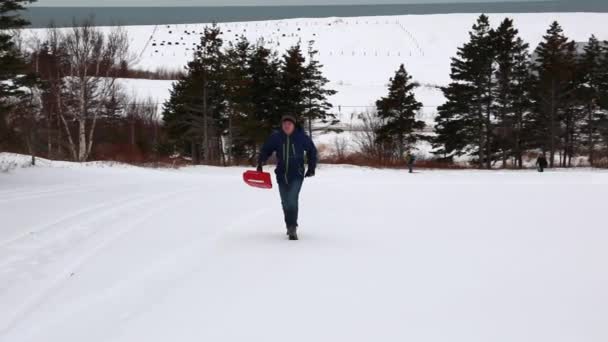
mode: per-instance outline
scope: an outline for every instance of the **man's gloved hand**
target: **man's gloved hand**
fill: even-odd
[[[258,164],[257,167],[257,172],[263,172],[263,168],[261,164]]]
[[[315,170],[313,169],[308,169],[305,175],[305,178],[314,177],[315,175]]]

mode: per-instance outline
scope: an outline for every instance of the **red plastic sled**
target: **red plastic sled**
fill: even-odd
[[[243,173],[243,178],[245,183],[253,187],[267,189],[271,189],[272,187],[271,174],[266,172],[247,171]]]

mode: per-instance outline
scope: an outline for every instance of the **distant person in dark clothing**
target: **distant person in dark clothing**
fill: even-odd
[[[413,173],[413,170],[416,159],[415,155],[409,153],[406,159],[408,168],[409,169],[409,173]]]
[[[287,234],[290,240],[297,240],[298,214],[298,210],[299,194],[305,177],[314,177],[317,160],[317,150],[312,140],[297,124],[295,117],[287,115],[282,118],[281,123],[281,130],[273,133],[263,146],[260,153],[258,161],[258,171],[262,171],[262,167],[273,153],[276,153],[277,163],[275,171],[283,208]],[[307,162],[307,168],[305,171],[305,159]]]
[[[544,172],[544,170],[547,166],[548,165],[546,157],[545,158],[544,154],[540,154],[537,159],[536,164],[539,172]]]

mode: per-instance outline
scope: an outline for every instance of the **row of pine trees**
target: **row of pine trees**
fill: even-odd
[[[545,153],[550,166],[571,166],[575,156],[587,156],[592,165],[604,156],[608,143],[608,44],[592,36],[586,44],[578,44],[567,37],[557,21],[551,25],[539,46],[531,52],[529,45],[522,40],[511,19],[505,19],[495,30],[491,27],[488,17],[482,14],[472,28],[469,41],[460,48],[451,63],[451,83],[442,89],[447,101],[439,108],[432,142],[438,155],[449,160],[461,156],[469,156],[478,167],[491,168],[497,163],[502,166],[523,167],[525,155]]]
[[[459,48],[451,64],[451,83],[442,89],[447,101],[439,107],[433,134],[424,134],[425,123],[417,118],[423,106],[415,97],[414,90],[418,86],[402,64],[389,82],[387,95],[376,102],[376,124],[372,127],[375,147],[380,162],[398,162],[415,151],[419,141],[430,140],[438,159],[449,162],[464,156],[479,168],[506,167],[524,167],[524,161],[545,154],[551,166],[571,167],[575,156],[586,156],[592,165],[606,156],[608,144],[608,45],[592,36],[586,44],[579,44],[567,38],[557,21],[551,25],[539,46],[531,52],[531,48],[520,36],[511,19],[507,18],[496,28],[492,28],[487,15],[481,15],[471,30],[469,41]],[[306,54],[299,44],[292,47],[280,58],[260,41],[253,44],[242,37],[235,43],[224,47],[219,28],[208,28],[194,59],[188,66],[188,73],[175,87],[164,112],[165,122],[174,141],[185,152],[208,163],[223,160],[243,160],[253,158],[259,146],[275,127],[282,114],[297,115],[311,135],[313,128],[327,130],[338,122],[327,99],[336,92],[326,88],[328,81],[322,74],[311,43]]]
[[[234,43],[224,44],[221,31],[216,25],[205,29],[201,42],[188,65],[186,74],[173,86],[170,99],[164,106],[163,117],[169,138],[177,151],[186,155],[191,155],[195,163],[227,164],[254,159],[260,146],[278,124],[281,116],[287,114],[295,116],[309,135],[314,131],[336,130],[337,119],[327,98],[336,92],[327,87],[328,80],[322,75],[321,66],[316,58],[317,52],[310,41],[305,52],[299,43],[291,47],[280,57],[261,40],[253,43],[241,36]]]
[[[48,140],[47,157],[55,148],[58,159],[66,152],[78,161],[99,157],[100,140],[112,151],[150,141],[145,134],[153,134],[153,146],[144,148],[156,157],[174,155],[190,156],[194,163],[231,164],[252,160],[261,145],[285,114],[297,116],[305,131],[338,131],[338,120],[328,99],[337,92],[329,88],[313,43],[294,45],[280,55],[262,41],[251,42],[244,37],[224,44],[221,29],[215,25],[207,28],[183,76],[174,84],[169,101],[164,105],[162,126],[154,122],[153,104],[130,104],[120,99],[120,92],[114,86],[108,87],[108,97],[91,87],[91,91],[101,94],[97,100],[72,99],[68,89],[78,79],[66,72],[75,70],[69,49],[60,49],[52,53],[44,43],[38,51],[28,54],[18,49],[13,31],[28,24],[17,15],[30,0],[4,0],[0,9],[0,147],[13,138],[34,156],[41,141]],[[608,44],[592,36],[584,45],[570,40],[556,21],[551,25],[539,46],[533,49],[521,38],[512,20],[507,18],[496,28],[492,27],[487,16],[481,15],[470,32],[470,39],[458,51],[451,64],[451,84],[441,88],[447,101],[438,108],[434,130],[428,131],[419,117],[423,105],[415,97],[416,83],[402,64],[389,81],[387,95],[378,100],[373,118],[361,115],[365,122],[375,121],[366,127],[361,152],[384,164],[400,162],[425,140],[431,143],[438,159],[449,162],[462,157],[481,168],[504,167],[523,167],[526,159],[545,154],[551,166],[572,166],[574,157],[585,156],[593,166],[606,162],[608,147]],[[83,84],[108,79],[106,73],[99,75],[83,72]],[[124,62],[107,61],[112,81]],[[98,110],[77,110],[80,103],[97,103]],[[77,32],[89,32],[96,41],[104,41],[95,28]],[[66,35],[59,47],[65,46],[76,38]],[[150,114],[141,114],[143,108],[150,108]],[[84,61],[84,71],[93,62]]]

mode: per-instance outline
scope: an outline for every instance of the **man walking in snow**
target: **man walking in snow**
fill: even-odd
[[[415,165],[416,157],[411,153],[409,153],[406,159],[407,159],[407,164],[409,171],[409,173],[413,173],[414,163]]]
[[[264,165],[272,154],[276,153],[277,163],[275,171],[281,199],[288,236],[290,240],[297,240],[298,214],[298,209],[299,195],[304,179],[305,178],[314,176],[317,160],[317,150],[312,140],[297,124],[295,117],[287,115],[281,119],[281,129],[271,135],[262,148],[259,156],[257,170],[261,172]],[[305,171],[305,159],[307,159],[307,168]]]
[[[547,166],[548,165],[546,157],[545,158],[544,154],[540,154],[537,159],[536,164],[538,168],[538,171],[542,173]]]

